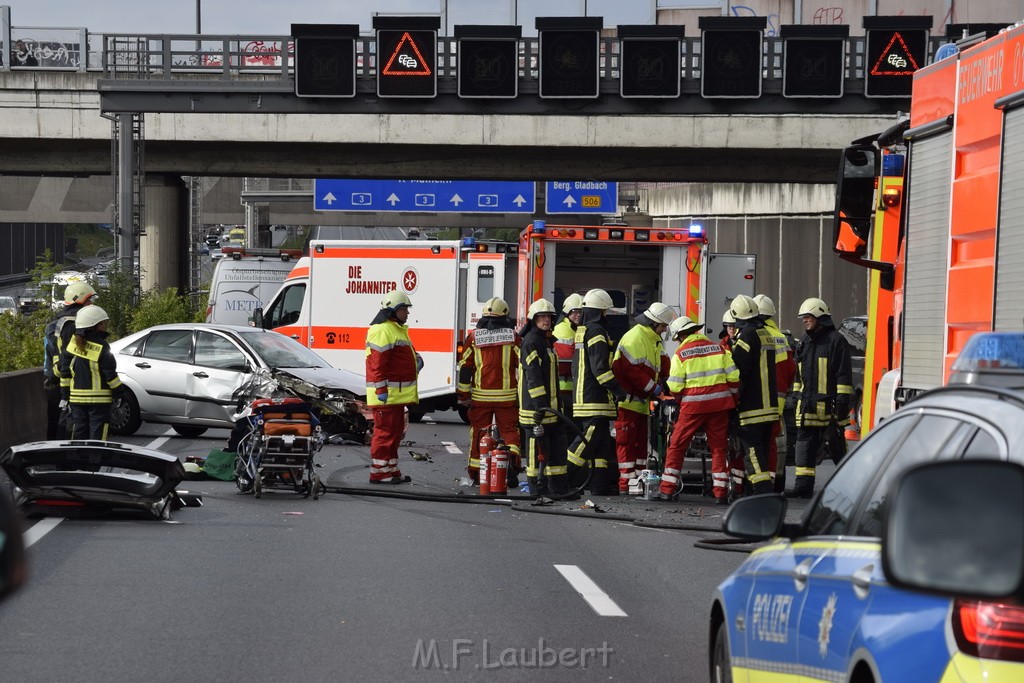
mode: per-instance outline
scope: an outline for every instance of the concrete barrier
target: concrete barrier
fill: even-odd
[[[41,368],[0,373],[0,453],[12,445],[45,439],[47,422],[46,415],[46,401]]]

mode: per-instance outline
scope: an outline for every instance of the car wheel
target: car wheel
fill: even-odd
[[[131,390],[126,388],[123,393],[113,398],[111,406],[110,429],[112,434],[125,436],[131,435],[138,431],[142,423],[140,409],[137,400]]]
[[[420,423],[425,416],[427,411],[418,409],[409,409],[409,419],[411,422]]]
[[[206,427],[186,425],[172,425],[172,429],[178,434],[184,437],[190,438],[194,438],[199,436],[206,432],[208,428]]]
[[[460,418],[464,423],[468,425],[470,423],[468,411],[468,408],[464,406],[458,406],[457,411]]]
[[[727,628],[724,621],[719,625],[715,635],[714,643],[712,649],[712,653],[710,677],[713,683],[732,683],[732,677]]]

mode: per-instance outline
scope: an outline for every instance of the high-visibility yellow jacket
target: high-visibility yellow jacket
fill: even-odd
[[[787,338],[781,331],[774,319],[768,318],[765,322],[765,327],[772,335],[774,344],[776,381],[776,387],[779,400],[779,409],[780,415],[784,407],[786,395],[792,385],[796,372],[796,363],[794,359],[794,355]]]
[[[365,359],[367,390],[367,403],[372,406],[377,405],[408,405],[418,403],[416,354],[408,334],[408,328],[396,320],[378,315],[368,329],[365,348]],[[383,393],[388,393],[386,402],[382,400]]]
[[[575,328],[571,320],[566,316],[553,328],[554,344],[554,349],[558,359],[559,391],[570,393],[573,391],[572,366],[575,344]]]
[[[799,396],[795,415],[797,427],[826,427],[833,418],[840,425],[847,425],[853,392],[850,354],[846,344],[829,317],[822,317],[814,333],[807,333],[800,341],[797,353],[799,364],[799,370],[793,389]]]
[[[617,416],[616,401],[625,398],[625,393],[617,382],[611,369],[611,347],[609,335],[601,323],[601,311],[594,309],[584,308],[584,317],[576,329],[574,338],[573,379],[573,417],[578,418],[603,417],[613,418]]]
[[[522,340],[518,382],[519,388],[519,421],[521,425],[550,424],[558,423],[558,418],[554,413],[546,412],[537,415],[536,411],[545,408],[558,408],[558,382],[557,357],[552,347],[550,335],[531,325]]]
[[[86,335],[84,347],[80,348],[73,338],[62,352],[60,366],[61,377],[67,376],[70,380],[69,402],[75,404],[95,404],[110,403],[112,399],[112,390],[121,386],[121,382],[117,374],[116,361],[106,341],[106,333],[92,331]]]
[[[650,395],[659,382],[663,382],[665,378],[661,376],[663,349],[662,338],[647,324],[636,324],[622,336],[612,362],[612,369],[616,380],[628,396],[618,404],[620,408],[646,415],[650,414]]]
[[[670,374],[666,385],[679,404],[681,414],[699,414],[732,410],[736,405],[739,389],[739,372],[730,353],[702,334],[691,334],[685,338],[672,356]]]

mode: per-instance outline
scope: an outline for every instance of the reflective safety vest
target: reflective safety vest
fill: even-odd
[[[372,406],[385,405],[380,396],[386,392],[388,396],[386,405],[410,405],[418,403],[416,354],[410,340],[407,327],[392,319],[387,319],[382,322],[371,325],[368,329],[366,341],[365,359],[367,392],[367,403]]]
[[[814,334],[805,334],[798,347],[799,372],[793,388],[799,395],[795,418],[798,427],[826,427],[834,418],[840,426],[848,424],[848,414],[853,396],[851,361],[845,340],[830,321],[820,323]]]
[[[773,337],[760,321],[745,322],[733,346],[732,356],[740,377],[740,391],[738,405],[740,426],[773,422],[779,419]]]
[[[554,349],[558,359],[559,390],[563,392],[573,392],[572,366],[575,344],[575,330],[571,321],[566,316],[553,328],[554,344]]]
[[[91,340],[87,339],[83,348],[79,348],[76,342],[71,341],[62,356],[62,373],[67,371],[70,381],[69,403],[77,404],[97,404],[110,403],[112,399],[112,390],[122,385],[117,373],[116,361],[105,339]]]
[[[625,399],[625,393],[617,382],[611,369],[611,350],[608,334],[600,322],[600,312],[592,309],[584,309],[584,319],[575,331],[574,342],[575,347],[573,362],[573,414],[574,418],[605,417],[613,418],[617,417],[616,399]]]
[[[739,371],[733,361],[731,354],[702,334],[691,334],[684,339],[672,357],[670,375],[666,385],[679,404],[681,414],[699,414],[732,410],[736,406],[739,390]]]
[[[786,337],[781,331],[774,320],[770,318],[765,321],[765,328],[772,334],[775,358],[776,387],[779,399],[778,409],[781,416],[785,404],[785,398],[793,382],[796,372],[796,364],[792,350]]]
[[[512,327],[478,327],[468,333],[459,365],[457,393],[460,399],[470,398],[475,402],[505,405],[515,405],[517,397],[519,356],[519,338]]]
[[[521,425],[554,424],[560,419],[553,413],[543,412],[537,420],[536,411],[542,408],[558,408],[558,361],[547,334],[534,327],[527,333],[522,342],[518,381],[519,397],[519,421]]]
[[[657,384],[665,379],[661,376],[662,339],[649,325],[637,324],[624,334],[613,357],[612,368],[616,380],[628,396],[620,403],[618,407],[645,415],[650,415],[650,396]]]

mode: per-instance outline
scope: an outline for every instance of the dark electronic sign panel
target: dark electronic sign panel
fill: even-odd
[[[519,27],[469,27],[455,26],[455,34],[458,40],[458,96],[462,98],[510,99],[518,96],[518,63]],[[472,28],[489,29],[495,35],[481,35],[489,31],[484,30],[473,32]],[[504,35],[497,35],[501,29],[516,29]]]
[[[643,31],[638,29],[635,36],[624,27],[619,27],[620,47],[620,95],[624,98],[678,98],[681,92],[681,48],[682,28],[680,25],[677,36],[642,35]],[[651,27],[651,34],[656,29],[669,27]]]
[[[291,31],[294,37],[295,83],[295,94],[300,97],[350,98],[355,96],[356,38],[359,29],[358,25],[318,25],[294,24]]]
[[[701,46],[701,95],[705,98],[760,98],[762,87],[762,63],[765,17],[701,17],[699,21],[702,35]]]
[[[783,41],[783,96],[791,98],[841,98],[844,93],[846,45],[849,26],[786,26],[780,30]]]
[[[539,39],[539,97],[543,99],[568,99],[597,98],[599,94],[599,47],[601,18],[571,18],[567,20],[536,18]],[[597,23],[595,29],[590,26],[595,19]]]

